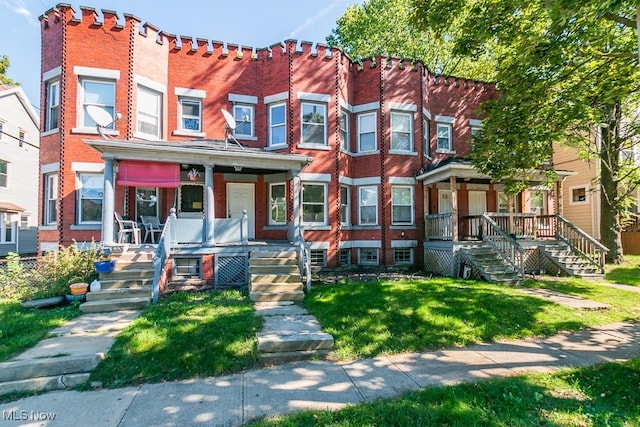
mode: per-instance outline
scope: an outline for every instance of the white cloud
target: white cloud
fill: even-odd
[[[38,20],[31,11],[27,8],[26,1],[22,0],[2,0],[2,5],[9,10],[15,14],[19,15],[26,19],[32,26],[39,27]]]
[[[332,2],[312,16],[306,19],[305,22],[296,28],[288,35],[287,39],[294,39],[298,33],[315,24],[315,22],[323,17],[333,10],[335,7],[344,2],[344,0],[333,0]]]

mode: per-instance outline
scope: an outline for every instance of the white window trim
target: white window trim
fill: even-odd
[[[430,121],[432,120],[432,116],[430,112],[424,107],[422,109],[422,114]]]
[[[84,89],[83,82],[88,81],[107,83],[113,84],[114,92],[114,114],[117,114],[116,108],[117,102],[117,81],[121,73],[117,70],[102,69],[74,66],[74,73],[78,75],[78,89],[76,103],[76,127],[72,128],[71,133],[95,134],[99,134],[97,127],[84,127],[84,97],[85,93]],[[112,129],[102,129],[101,132],[106,135],[115,136],[119,136],[119,131]],[[78,71],[82,71],[80,74]]]
[[[331,99],[331,95],[327,94],[317,93],[302,92],[298,92],[297,95],[298,100],[303,101],[308,101],[311,103],[323,104],[329,103]]]
[[[202,99],[206,98],[206,90],[178,87],[174,87],[174,94],[179,97],[194,98]]]
[[[57,187],[55,190],[58,195],[55,199],[53,198],[49,198],[49,191],[52,187],[51,182],[53,177],[56,177],[56,180],[59,184],[59,171],[43,174],[44,180],[44,204],[44,217],[43,226],[53,226],[57,225],[57,215],[55,221],[49,221],[50,213],[50,201],[55,200],[57,205],[59,205],[59,190]]]
[[[393,248],[394,265],[406,266],[407,265],[413,265],[414,263],[414,249],[411,247],[395,247],[397,248]],[[410,255],[408,261],[398,262],[397,262],[395,258],[396,252],[397,249],[408,250]]]
[[[376,127],[377,121],[377,111],[367,111],[369,112],[364,112],[357,114],[356,118],[357,122],[356,124],[357,130],[356,134],[357,140],[357,153],[365,153],[370,154],[378,151],[378,144],[377,125]],[[373,115],[374,119],[374,127],[373,131],[374,135],[374,146],[372,150],[362,150],[361,145],[361,140],[360,135],[361,137],[360,120],[361,118],[369,115]]]
[[[268,183],[269,206],[268,225],[274,226],[283,225],[287,224],[287,188],[285,182],[274,182],[272,183]],[[284,208],[284,214],[285,222],[277,222],[273,221],[273,218],[271,212],[273,205],[272,190],[274,186],[284,186],[284,191],[285,189],[284,196],[285,201]]]
[[[388,149],[390,154],[415,154],[414,133],[414,117],[413,113],[409,110],[404,110],[394,109],[390,114],[390,139],[389,143],[391,148],[393,144],[393,116],[396,115],[409,116],[409,142],[410,146],[408,150],[392,148]]]
[[[436,153],[446,153],[448,154],[456,152],[453,149],[453,127],[451,123],[443,122],[436,122]],[[448,149],[440,148],[438,143],[439,135],[438,129],[442,126],[448,128],[448,143],[449,147]]]
[[[569,204],[572,205],[588,205],[590,202],[590,190],[588,185],[575,185],[577,186],[573,186],[569,187]],[[576,189],[582,189],[580,188],[584,188],[585,192],[585,200],[583,201],[574,201],[573,196],[573,191]]]
[[[231,115],[234,116],[237,124],[243,121],[235,117],[235,108],[247,108],[251,110],[250,119],[250,134],[245,134],[237,133],[238,127],[234,130],[233,134],[237,139],[242,140],[257,141],[257,137],[255,135],[255,118],[256,112],[255,103],[250,103],[244,102],[234,101],[232,107]]]
[[[96,221],[81,221],[81,210],[82,208],[81,203],[82,197],[81,195],[82,183],[80,179],[80,175],[86,174],[95,175],[99,175],[100,173],[93,170],[80,170],[76,172],[76,183],[75,187],[76,193],[75,201],[76,205],[76,226],[93,226],[101,224],[102,220],[100,219]],[[104,209],[104,193],[103,198],[102,209]],[[104,180],[104,174],[103,176],[103,182]]]
[[[203,130],[203,102],[202,98],[191,97],[185,96],[178,96],[178,105],[177,107],[178,115],[177,119],[178,129],[174,130],[173,135],[181,136],[202,137],[206,137],[206,133]],[[183,112],[183,102],[199,103],[199,130],[191,130],[183,128],[183,119],[185,118]]]
[[[328,118],[328,108],[327,101],[317,100],[309,100],[305,98],[300,98],[300,92],[299,94],[299,98],[309,102],[301,102],[300,107],[300,142],[297,147],[301,148],[324,149],[329,150],[330,148],[328,144],[327,136]],[[323,140],[323,143],[318,143],[304,142],[303,138],[304,132],[304,105],[311,105],[322,106],[324,109]],[[315,95],[313,94],[306,94],[309,95]],[[325,98],[319,97],[321,99]]]
[[[232,93],[229,93],[228,97],[228,101],[234,104],[250,104],[255,106],[258,102],[258,98],[256,96],[248,95],[244,95]]]
[[[14,219],[13,214],[6,213],[4,212],[0,212],[0,244],[16,244],[17,223]],[[11,225],[11,234],[10,241],[5,241],[6,229],[6,221],[9,220]]]
[[[348,153],[351,151],[350,145],[351,145],[350,119],[351,113],[347,108],[341,108],[339,115],[339,124],[340,138],[341,148],[340,146],[341,151]],[[343,145],[342,138],[342,120],[343,114],[346,118],[346,139]]]
[[[159,95],[159,102],[157,114],[158,124],[158,135],[151,134],[138,130],[138,116],[139,112],[138,99],[136,102],[136,122],[135,120],[136,130],[134,133],[134,137],[147,140],[162,140],[164,133],[164,100],[166,91],[160,91],[156,89],[162,86],[157,84],[150,86],[140,83],[137,87],[137,99],[141,90]]]
[[[287,121],[286,117],[287,107],[285,102],[275,101],[267,106],[268,112],[268,135],[267,148],[279,148],[287,146],[287,137],[286,133],[287,125]],[[272,143],[273,136],[272,135],[272,131],[274,127],[271,120],[272,115],[272,109],[278,107],[283,107],[285,112],[284,117],[284,124],[278,124],[278,127],[284,126],[285,132],[285,138],[284,142],[279,143],[275,144]]]
[[[10,181],[11,169],[11,162],[2,158],[0,158],[0,162],[6,163],[6,174],[5,172],[6,180],[6,186],[1,186],[0,184],[0,189],[11,189]]]
[[[264,97],[264,104],[269,104],[283,102],[289,99],[289,91],[284,91],[286,92],[282,92],[270,95]]]
[[[60,103],[61,105],[60,81],[59,77],[55,77],[45,81],[45,104],[46,108],[45,113],[45,131],[41,133],[43,137],[44,136],[59,132],[60,120]],[[58,103],[56,104],[58,115],[58,121],[57,126],[51,128],[51,112],[53,105],[51,105],[51,87],[55,85],[57,86],[58,99]]]
[[[379,189],[378,185],[364,185],[358,187],[358,225],[365,227],[374,227],[379,225]],[[362,203],[363,199],[362,195],[362,191],[371,188],[375,188],[376,192],[375,217],[375,221],[372,223],[363,223],[362,212],[362,208],[364,207]]]
[[[342,207],[345,206],[346,208],[346,219],[342,214],[341,216],[341,225],[347,227],[351,225],[351,186],[343,184],[340,187],[341,190],[346,188],[346,203],[342,200],[341,196],[340,205],[341,213],[342,213]],[[342,190],[341,193],[342,197]]]
[[[381,249],[370,246],[366,247],[360,247],[357,252],[358,254],[358,265],[379,265],[380,261],[380,250]],[[363,261],[362,252],[364,250],[375,250],[377,255],[377,259],[375,262],[369,261]]]
[[[311,228],[320,226],[320,227],[328,225],[328,195],[327,193],[328,189],[328,185],[325,183],[319,183],[318,181],[306,182],[305,183],[303,179],[301,183],[301,187],[303,190],[305,185],[316,185],[324,187],[323,194],[324,198],[323,205],[324,203],[323,212],[324,216],[323,221],[319,221],[307,222],[302,219],[301,223]],[[303,197],[301,194],[300,201],[300,207],[303,219],[303,214],[304,204]]]
[[[392,221],[392,225],[404,226],[408,226],[415,225],[415,195],[414,186],[408,185],[393,185],[391,191],[392,201],[391,199],[391,204],[392,212],[391,210]],[[410,198],[411,202],[410,206],[411,210],[411,217],[409,223],[405,222],[396,222],[393,213],[393,209],[395,206],[393,199],[393,192],[394,188],[398,188],[409,189],[410,193]],[[406,206],[405,204],[401,206]]]

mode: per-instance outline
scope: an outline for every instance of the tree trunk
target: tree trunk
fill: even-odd
[[[601,203],[600,230],[602,242],[609,250],[605,258],[607,263],[618,264],[623,261],[623,253],[621,237],[621,225],[620,221],[621,207],[618,188],[617,175],[620,165],[620,145],[619,134],[620,104],[606,106],[607,126],[602,127],[602,138],[600,150],[601,169],[600,174],[600,195]]]

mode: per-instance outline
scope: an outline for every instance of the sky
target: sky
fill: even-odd
[[[78,12],[80,6],[84,6],[115,11],[119,14],[128,13],[135,15],[143,23],[147,22],[167,33],[208,39],[261,48],[289,39],[323,43],[334,27],[337,19],[342,15],[349,5],[362,4],[365,0],[318,0],[311,2],[307,0],[242,0],[238,1],[204,0],[93,0],[72,1],[23,0],[0,0],[0,56],[5,55],[9,57],[10,65],[7,76],[20,84],[32,103],[39,109],[40,71],[40,26],[38,17],[58,3],[71,4]]]

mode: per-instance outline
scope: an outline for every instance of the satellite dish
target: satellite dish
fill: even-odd
[[[87,113],[96,124],[101,127],[106,127],[110,125],[114,122],[114,118],[104,108],[94,105],[88,105],[86,108]]]
[[[221,109],[221,111],[229,128],[234,131],[236,127],[236,122],[234,118],[229,112],[224,109]]]

